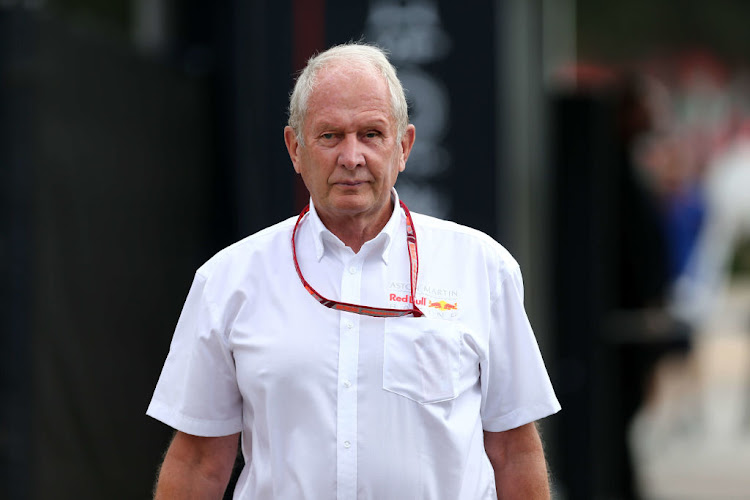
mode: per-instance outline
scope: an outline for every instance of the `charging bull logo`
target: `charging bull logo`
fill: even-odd
[[[442,311],[453,310],[457,310],[457,302],[452,304],[442,300],[438,302],[429,301],[429,308],[434,308],[438,309]]]

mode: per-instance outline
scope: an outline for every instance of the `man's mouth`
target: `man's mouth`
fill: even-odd
[[[361,185],[366,184],[366,181],[340,181],[335,183],[337,185],[345,187],[355,187]]]

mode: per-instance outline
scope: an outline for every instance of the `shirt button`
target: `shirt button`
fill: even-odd
[[[352,322],[351,321],[347,321],[346,324],[346,328],[351,330],[354,326]]]
[[[348,381],[345,381],[343,385],[345,386],[343,387],[350,388],[352,384],[351,383],[351,382],[347,380]]]
[[[354,266],[351,266],[349,269],[350,274],[356,274],[357,270],[358,269]]]
[[[343,444],[346,449],[347,447],[347,449],[351,447],[351,443],[349,441],[345,441]]]

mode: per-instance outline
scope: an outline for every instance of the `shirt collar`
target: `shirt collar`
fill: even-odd
[[[394,205],[393,213],[384,227],[378,235],[370,241],[366,242],[364,248],[369,247],[371,252],[380,252],[382,258],[385,264],[388,264],[388,259],[394,236],[394,234],[402,227],[401,221],[406,217],[400,205],[400,200],[394,187],[391,192],[391,199]],[[310,208],[307,217],[311,227],[316,259],[321,260],[327,248],[331,250],[339,251],[345,247],[344,243],[335,235],[325,227],[316,211],[312,198],[309,201]]]

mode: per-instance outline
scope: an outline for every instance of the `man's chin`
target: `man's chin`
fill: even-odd
[[[338,203],[333,206],[334,211],[338,214],[344,216],[355,216],[367,212],[369,207],[365,204],[353,203]]]
[[[372,205],[372,198],[362,193],[353,193],[341,193],[331,197],[331,206],[339,210],[352,210],[357,211],[365,208],[369,205]]]
[[[342,197],[337,199],[330,205],[332,212],[340,216],[353,217],[369,214],[373,214],[380,211],[371,198],[365,197]]]

